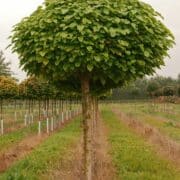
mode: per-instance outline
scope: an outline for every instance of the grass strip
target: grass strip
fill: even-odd
[[[131,116],[140,121],[148,123],[148,124],[153,126],[159,129],[160,131],[168,136],[174,140],[178,142],[180,142],[180,133],[179,128],[173,120],[168,120],[167,122],[167,116],[166,119],[164,121],[161,119],[162,115],[161,117],[154,112],[148,113],[149,112],[142,109],[144,108],[140,106],[134,109],[132,105],[125,104],[123,105],[116,105],[115,107],[119,109],[126,114]]]
[[[34,124],[24,128],[19,129],[15,131],[5,134],[0,136],[0,151],[2,151],[9,147],[10,146],[20,141],[24,138],[30,134],[37,132],[37,127],[38,127],[37,123],[34,123]]]
[[[80,118],[76,118],[76,119],[61,130],[48,138],[27,156],[23,159],[18,161],[9,168],[5,173],[0,175],[0,180],[6,180],[4,179],[11,180],[32,180],[41,179],[40,177],[45,174],[51,169],[55,168],[65,156],[72,144],[77,142],[79,139],[81,133],[80,124]]]
[[[113,162],[117,170],[117,175],[119,179],[132,180],[176,180],[180,179],[180,171],[176,170],[174,166],[169,163],[168,161],[161,158],[153,151],[152,147],[148,144],[139,136],[133,133],[128,127],[118,120],[117,116],[113,113],[107,109],[103,109],[102,114],[103,119],[105,123],[109,129],[109,137],[108,139],[112,147],[110,152],[112,156]]]

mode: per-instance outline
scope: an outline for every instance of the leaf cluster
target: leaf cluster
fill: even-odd
[[[30,16],[25,18],[13,28],[12,45],[13,51],[18,52],[21,65],[29,74],[42,75],[46,78],[65,86],[67,89],[79,91],[80,89],[79,81],[82,76],[88,76],[91,83],[91,90],[97,94],[115,87],[121,86],[133,79],[154,73],[156,69],[161,67],[164,63],[163,59],[168,55],[168,51],[174,42],[174,38],[170,31],[166,28],[160,20],[160,15],[149,5],[138,0],[89,0],[85,1],[79,0],[55,0],[51,1],[47,1],[44,5],[40,7]]]

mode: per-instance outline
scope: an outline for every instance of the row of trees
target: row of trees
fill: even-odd
[[[73,93],[65,93],[58,88],[56,88],[56,86],[50,83],[49,82],[33,76],[26,79],[20,83],[19,83],[13,78],[9,76],[0,76],[0,99],[34,99],[38,100],[39,99],[60,99],[73,98],[77,98],[78,96],[77,94]]]
[[[116,89],[113,90],[111,98],[114,99],[133,99],[152,98],[162,96],[180,96],[180,73],[177,78],[166,77],[160,76],[155,76],[157,77],[139,79],[133,82],[122,88]]]

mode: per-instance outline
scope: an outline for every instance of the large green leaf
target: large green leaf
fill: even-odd
[[[87,67],[87,68],[90,73],[93,69],[93,65],[92,64],[88,64]]]

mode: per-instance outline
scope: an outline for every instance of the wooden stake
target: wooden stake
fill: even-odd
[[[54,129],[54,120],[52,116],[51,121],[51,131],[55,130]]]
[[[3,120],[1,120],[1,135],[5,134],[4,133],[4,125],[3,127],[4,123],[3,125]]]
[[[41,135],[41,121],[39,121],[38,124],[38,135]]]
[[[48,117],[46,123],[47,121],[46,125],[47,123],[47,133],[49,133],[49,120]]]
[[[64,113],[62,111],[62,119],[61,120],[63,124],[64,122]]]

